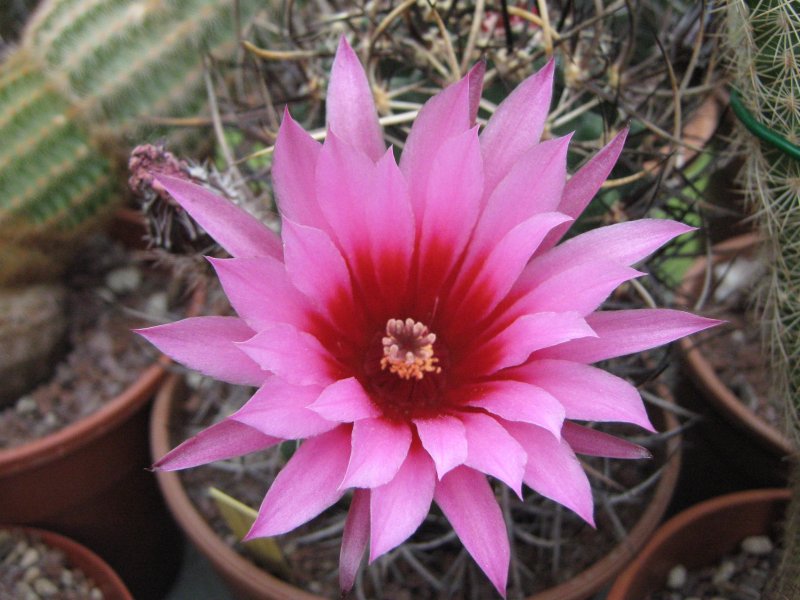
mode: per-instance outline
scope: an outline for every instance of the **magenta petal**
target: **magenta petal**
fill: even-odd
[[[507,376],[542,388],[554,396],[566,408],[566,419],[606,422],[627,422],[636,424],[650,431],[655,431],[648,417],[638,390],[628,382],[605,371],[588,365],[564,360],[537,359],[508,372]]]
[[[141,335],[161,351],[189,368],[220,380],[236,384],[257,386],[264,382],[268,375],[259,365],[248,357],[238,346],[238,342],[251,338],[254,333],[240,318],[232,317],[209,316],[211,317],[194,317],[171,323],[134,331]]]
[[[467,550],[501,595],[505,598],[510,555],[510,549],[508,535],[504,519],[491,488],[484,475],[468,467],[461,466],[448,473],[437,485],[434,498]]]
[[[202,187],[188,181],[164,175],[155,175],[156,179],[191,216],[206,231],[232,256],[243,257],[271,256],[279,260],[283,254],[278,236],[257,219],[231,202]]]
[[[593,337],[597,335],[588,324],[586,320],[577,313],[572,312],[558,313],[549,312],[525,315],[517,319],[493,338],[476,347],[459,365],[459,371],[466,376],[488,375],[505,368],[522,364],[535,351],[578,338]]]
[[[493,417],[480,413],[464,413],[460,417],[465,426],[468,448],[468,455],[465,464],[481,472],[494,477],[504,482],[521,498],[522,494],[522,482],[528,457],[524,450],[519,444]]]
[[[486,167],[485,190],[488,196],[516,163],[522,154],[538,142],[543,131],[552,96],[554,61],[550,60],[540,71],[525,80],[500,104],[481,135],[481,147]]]
[[[517,381],[503,380],[487,382],[475,385],[471,390],[472,399],[467,402],[469,406],[482,408],[504,419],[511,421],[520,421],[539,426],[548,431],[557,439],[561,437],[561,430],[565,416],[565,410],[558,400],[541,388]]]
[[[465,428],[462,422],[455,417],[444,415],[435,418],[425,419],[413,419],[420,441],[435,463],[438,477],[441,479],[445,473],[465,462],[468,452]]]
[[[499,184],[492,193],[477,225],[470,248],[484,249],[494,243],[517,225],[540,213],[556,211],[561,199],[566,180],[566,162],[568,146],[571,136],[566,136],[535,145],[522,155],[510,172]],[[576,215],[567,215],[572,219]]]
[[[278,206],[283,217],[296,223],[322,229],[327,228],[316,201],[315,178],[316,167],[321,145],[310,137],[301,126],[294,121],[286,108],[276,142],[272,170],[272,177]]]
[[[226,419],[211,426],[185,441],[167,454],[154,464],[154,468],[159,470],[170,471],[188,468],[216,461],[228,459],[263,450],[280,443],[281,439],[265,435],[258,430],[230,419]]]
[[[521,278],[521,284],[530,285],[546,280],[567,269],[587,262],[603,260],[630,266],[640,261],[660,247],[679,235],[693,230],[694,228],[675,221],[660,219],[640,219],[597,228],[572,238],[552,249],[535,257],[529,264]]]
[[[406,458],[412,439],[410,427],[405,423],[395,423],[382,418],[356,420],[353,426],[350,462],[341,487],[375,488],[387,483],[394,478]]]
[[[410,449],[404,463],[390,482],[371,491],[371,503],[370,507],[371,523],[370,562],[404,542],[422,523],[430,508],[436,482],[436,476],[433,462],[425,451],[416,443]]]
[[[621,152],[629,130],[625,128],[617,136],[594,156],[570,178],[565,187],[562,199],[556,210],[576,219],[584,210],[609,175]],[[540,253],[549,249],[557,243],[569,228],[569,224],[564,224],[554,229],[547,237],[539,249]]]
[[[288,276],[294,286],[324,310],[328,311],[327,316],[335,321],[335,315],[330,314],[329,305],[335,300],[343,301],[352,306],[352,288],[348,268],[341,254],[327,234],[319,229],[303,226],[284,219],[282,234],[284,242],[285,263]]]
[[[557,502],[572,510],[590,524],[594,526],[592,493],[589,481],[573,450],[565,439],[557,440],[548,432],[536,426],[520,423],[505,422],[504,426],[520,443],[529,456],[524,481],[527,485],[540,494]]]
[[[364,70],[355,53],[342,35],[332,67],[326,102],[326,114],[328,127],[337,135],[359,149],[374,161],[378,160],[385,150],[381,129],[378,119],[372,92]]]
[[[621,459],[637,459],[652,458],[651,454],[646,448],[617,437],[586,427],[566,421],[562,432],[563,436],[574,452],[587,455]]]
[[[370,521],[370,491],[356,489],[353,494],[344,528],[340,552],[339,573],[340,588],[343,595],[350,591],[354,585],[357,573],[369,539]]]
[[[596,338],[575,339],[560,345],[537,352],[536,358],[554,358],[586,363],[591,363],[653,348],[717,325],[720,321],[670,309],[635,309],[598,312],[587,317],[586,321],[597,334]]]
[[[239,316],[250,326],[255,329],[261,329],[277,322],[285,322],[303,330],[309,324],[310,304],[306,297],[293,286],[287,277],[284,264],[270,257],[259,258],[209,259],[219,278],[227,297]]]
[[[350,427],[341,426],[336,429],[305,441],[279,473],[266,495],[259,510],[257,518],[245,539],[274,536],[288,532],[315,517],[338,501],[345,492],[338,487],[346,470],[350,452]]]
[[[340,378],[342,373],[341,368],[331,355],[313,335],[283,323],[279,323],[266,328],[247,341],[237,344],[238,348],[263,368],[274,373],[287,382],[298,385],[328,384]]]
[[[326,420],[307,408],[319,395],[322,390],[321,386],[300,386],[290,384],[277,377],[272,377],[263,385],[243,407],[233,414],[230,418],[236,421],[247,425],[265,434],[285,439],[301,439],[323,433],[337,427],[338,423]]]
[[[450,86],[427,101],[416,118],[409,134],[401,157],[400,168],[409,183],[414,212],[419,224],[423,209],[422,203],[428,186],[428,179],[432,171],[431,166],[442,145],[452,137],[462,134],[473,126],[477,107],[476,94],[480,93],[483,72],[482,69],[472,71],[457,83]]]
[[[601,260],[599,261],[590,261],[568,268],[533,286],[531,290],[516,301],[510,309],[513,314],[553,311],[574,311],[582,315],[587,315],[596,310],[621,283],[643,275],[644,273],[615,262]]]
[[[316,401],[308,407],[326,419],[339,422],[353,422],[361,419],[374,418],[380,416],[380,411],[372,401],[362,385],[354,377],[350,377],[336,381],[325,388]]]

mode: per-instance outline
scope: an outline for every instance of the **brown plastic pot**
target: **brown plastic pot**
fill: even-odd
[[[724,555],[735,550],[745,537],[769,533],[772,525],[782,518],[790,498],[790,491],[785,489],[766,489],[733,493],[705,501],[680,513],[661,526],[633,563],[620,575],[607,596],[607,600],[641,600],[650,593],[662,588],[671,569],[679,563],[690,570],[714,564]]]
[[[191,502],[177,473],[159,471],[157,477],[169,509],[185,533],[239,598],[257,600],[323,600],[320,596],[313,595],[271,575],[236,552],[218,536]],[[625,540],[612,549],[605,557],[568,581],[534,595],[527,600],[585,600],[608,584],[633,558],[649,538],[660,522],[670,501],[680,470],[680,436],[676,433],[667,444],[665,455],[660,457],[666,463],[652,500]],[[172,448],[171,423],[177,404],[176,400],[185,390],[182,378],[174,375],[168,378],[156,397],[151,420],[151,439],[154,462]],[[652,416],[656,426],[669,430],[677,430],[678,424],[674,414],[664,411]]]
[[[69,538],[51,531],[36,528],[15,526],[0,526],[0,530],[21,530],[30,535],[38,536],[45,545],[51,548],[61,550],[66,558],[66,564],[71,568],[77,568],[93,581],[96,586],[103,594],[104,600],[133,600],[133,597],[123,582],[114,570],[102,559],[96,554],[84,546]]]
[[[47,436],[16,447],[0,450],[0,522],[39,526],[66,535],[102,554],[126,582],[139,600],[161,599],[174,579],[180,563],[181,537],[165,506],[154,476],[148,469],[151,464],[149,445],[149,413],[155,393],[166,374],[167,359],[163,357],[140,373],[137,379],[121,393],[95,412]],[[114,236],[141,237],[144,227],[142,218],[127,214],[121,223],[111,229]],[[197,311],[204,298],[199,292],[188,311]]]
[[[722,416],[741,431],[745,432],[763,448],[782,460],[794,454],[796,450],[787,436],[760,417],[740,400],[727,384],[718,376],[706,355],[702,344],[697,344],[695,337],[684,337],[679,343],[688,374],[707,399]],[[755,233],[732,238],[713,247],[711,259],[713,266],[728,261],[738,256],[755,253],[758,245],[758,238]],[[696,260],[686,274],[680,287],[678,297],[685,306],[690,307],[699,295],[704,283],[710,259],[704,257]]]

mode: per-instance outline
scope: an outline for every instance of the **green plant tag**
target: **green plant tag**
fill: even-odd
[[[257,511],[214,487],[209,487],[208,492],[218,508],[223,519],[237,538],[242,539],[247,533],[257,517]],[[256,538],[258,539],[242,542],[249,552],[273,572],[287,578],[289,574],[289,566],[280,547],[273,538]]]

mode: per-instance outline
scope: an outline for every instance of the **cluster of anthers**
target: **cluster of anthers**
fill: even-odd
[[[388,319],[386,327],[386,336],[382,338],[384,356],[381,360],[382,371],[388,369],[392,373],[406,380],[414,379],[421,380],[426,373],[441,373],[441,367],[437,365],[439,359],[434,356],[433,344],[436,340],[436,335],[428,330],[427,326],[410,318],[404,319]]]

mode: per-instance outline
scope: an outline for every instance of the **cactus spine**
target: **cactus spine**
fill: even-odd
[[[738,109],[750,131],[741,128],[742,138],[747,147],[744,188],[757,215],[767,254],[770,273],[760,298],[764,313],[765,339],[773,375],[773,395],[785,406],[788,431],[800,448],[800,316],[800,160],[796,157],[800,141],[800,14],[796,0],[751,0],[749,7],[744,0],[729,0],[727,8],[728,45],[733,74],[733,83],[745,111]],[[773,594],[774,598],[795,598],[800,590],[800,471],[794,474],[796,492],[787,517],[784,558]]]
[[[45,0],[23,35],[19,49],[0,67],[0,265],[0,284],[40,278],[55,269],[55,250],[78,236],[111,206],[115,188],[113,176],[115,154],[122,158],[133,142],[163,137],[168,131],[149,122],[147,117],[179,117],[199,114],[205,103],[202,52],[229,57],[237,44],[234,0]],[[249,20],[263,4],[257,0],[238,0],[240,18]]]

